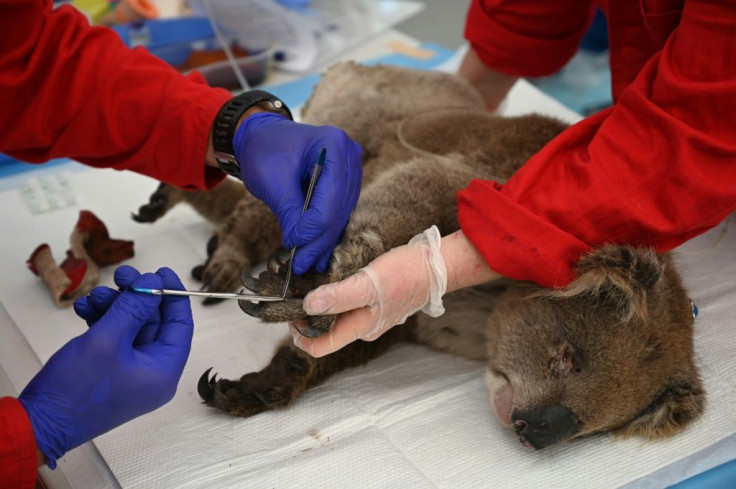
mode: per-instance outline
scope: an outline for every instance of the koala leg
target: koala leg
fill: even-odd
[[[241,307],[245,312],[266,322],[305,321],[309,325],[299,329],[303,334],[313,337],[330,332],[337,316],[322,316],[306,317],[302,307],[302,299],[311,288],[323,283],[339,281],[353,274],[379,256],[394,247],[406,244],[412,237],[433,225],[437,225],[443,235],[458,230],[455,193],[465,186],[475,175],[471,169],[450,159],[422,157],[400,164],[375,179],[362,191],[360,199],[347,227],[343,240],[334,251],[328,275],[324,277],[305,277],[306,282],[294,281],[295,287],[287,291],[287,298],[284,302],[254,304],[242,302]],[[281,294],[284,286],[285,267],[281,266],[278,270],[269,270],[254,278],[243,281],[247,288],[258,294],[273,295]]]
[[[215,224],[223,223],[228,217],[237,202],[248,194],[242,183],[234,179],[228,178],[209,191],[186,191],[162,182],[149,198],[149,202],[141,206],[137,214],[133,214],[132,218],[138,222],[147,223],[152,223],[164,216],[167,212],[178,204],[184,202],[190,205],[202,216],[209,221]]]
[[[172,208],[184,200],[184,191],[162,182],[151,195],[147,204],[140,206],[137,214],[133,212],[131,216],[135,221],[142,223],[153,223],[162,217]]]
[[[286,407],[308,389],[319,384],[337,372],[360,365],[384,353],[393,344],[408,339],[415,324],[411,320],[403,325],[392,329],[374,342],[357,341],[330,355],[316,359],[293,345],[290,337],[284,339],[277,348],[276,352],[269,365],[259,372],[248,373],[237,380],[217,379],[215,375],[209,379],[210,368],[204,372],[198,383],[198,393],[207,405],[214,407],[235,415],[246,417],[268,410]]]
[[[208,259],[201,269],[197,269],[195,276],[205,282],[205,289],[215,291],[234,291],[242,288],[241,279],[241,269],[250,269],[253,265],[265,261],[279,246],[281,239],[280,227],[275,216],[263,202],[246,193],[239,201],[227,218],[216,230],[208,245]],[[219,301],[208,299],[204,303],[213,303]]]
[[[242,287],[239,278],[242,267],[250,268],[254,264],[263,262],[277,249],[281,239],[280,230],[277,219],[265,204],[248,193],[241,182],[234,179],[228,178],[210,191],[187,191],[162,183],[149,199],[149,203],[140,207],[138,214],[134,214],[133,218],[139,222],[154,222],[165,215],[173,207],[182,202],[188,204],[199,214],[217,226],[207,245],[207,258],[206,262],[193,268],[192,275],[205,283],[204,290],[221,291],[235,291]],[[205,299],[204,304],[218,303],[219,299]]]

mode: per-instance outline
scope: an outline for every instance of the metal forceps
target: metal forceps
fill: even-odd
[[[278,296],[265,296],[252,294],[232,293],[211,292],[167,289],[152,289],[148,288],[132,287],[132,291],[156,295],[194,296],[199,297],[225,299],[231,299],[244,300],[254,302],[280,302],[284,300],[284,297]]]
[[[302,212],[303,216],[309,206],[315,186],[323,168],[326,156],[326,148],[322,148],[320,152],[309,183]],[[292,246],[290,253],[290,257],[288,261],[288,268],[284,288],[282,293],[282,297],[285,298],[287,293],[290,282],[293,272],[292,266],[294,257],[296,250],[296,246]]]

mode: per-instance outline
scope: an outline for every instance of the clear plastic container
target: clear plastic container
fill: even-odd
[[[129,47],[143,46],[152,54],[160,58],[183,72],[187,73],[195,69],[201,73],[210,85],[230,89],[244,89],[229,60],[223,59],[190,69],[184,68],[192,55],[199,51],[220,51],[222,47],[217,40],[209,19],[202,17],[192,17],[190,18],[151,20],[139,23],[120,24],[112,27]],[[274,55],[274,48],[269,48],[259,52],[235,58],[235,65],[249,87],[261,84],[270,72]]]
[[[274,57],[274,49],[270,48],[258,53],[245,57],[235,58],[235,63],[250,87],[256,86],[262,84],[270,72],[272,68]],[[209,85],[233,90],[248,87],[242,87],[229,61],[225,60],[218,62],[209,64],[196,68],[205,78]]]

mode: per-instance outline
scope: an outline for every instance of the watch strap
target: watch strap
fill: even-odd
[[[277,96],[265,91],[256,89],[247,91],[232,98],[222,106],[215,119],[212,138],[216,161],[221,169],[229,175],[241,179],[240,165],[235,156],[232,140],[239,120],[246,111],[256,105],[267,102],[273,107],[273,111],[284,115],[293,120],[290,110]]]

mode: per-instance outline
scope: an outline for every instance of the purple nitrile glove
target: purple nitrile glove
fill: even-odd
[[[184,289],[176,273],[167,268],[161,268],[154,274],[141,274],[128,265],[116,269],[115,282],[124,291],[120,292],[104,287],[97,287],[89,295],[75,301],[75,311],[90,324],[90,329],[70,341],[55,353],[18,397],[29,416],[39,449],[45,454],[48,465],[54,469],[57,460],[68,451],[134,418],[158,408],[173,397],[189,354],[193,332],[193,320],[188,297],[151,295],[130,291],[128,287]]]
[[[247,118],[236,130],[233,140],[235,155],[241,166],[242,179],[250,192],[269,206],[276,215],[282,230],[284,247],[297,247],[293,267],[295,274],[302,274],[311,268],[321,272],[326,270],[333,250],[339,240],[358,199],[362,177],[362,148],[340,129],[330,126],[313,126],[297,123],[275,113],[257,113]],[[302,215],[306,190],[322,147],[326,149],[326,158],[320,178],[316,185],[309,209]]]

